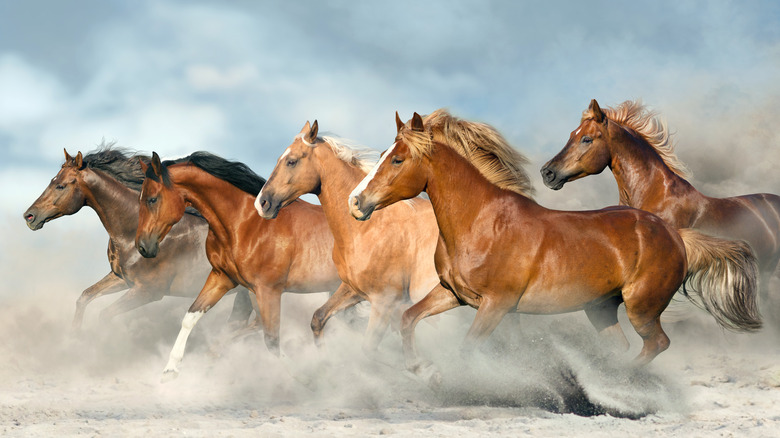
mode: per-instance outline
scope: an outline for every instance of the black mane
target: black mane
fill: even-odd
[[[139,159],[143,160],[146,164],[150,163],[151,158],[148,156],[135,154],[130,150],[123,148],[114,147],[115,142],[99,144],[98,149],[85,155],[83,159],[83,164],[87,167],[103,171],[124,185],[136,191],[140,191],[144,178]]]
[[[238,188],[254,196],[258,195],[266,180],[255,173],[248,166],[243,163],[235,161],[230,161],[208,152],[198,151],[184,158],[173,160],[167,160],[162,163],[164,171],[163,180],[167,179],[167,171],[166,166],[182,163],[191,163],[206,172],[233,185]]]

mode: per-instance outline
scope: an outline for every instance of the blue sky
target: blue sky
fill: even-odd
[[[4,185],[3,220],[24,228],[21,213],[38,195],[63,162],[62,149],[89,152],[104,139],[170,159],[201,149],[244,162],[266,177],[278,157],[306,120],[318,119],[321,128],[377,149],[387,148],[395,134],[394,111],[406,118],[446,106],[456,115],[493,124],[534,163],[529,168],[541,202],[559,208],[594,208],[618,201],[612,176],[598,176],[554,194],[542,186],[537,176],[539,165],[560,150],[592,97],[606,106],[637,97],[662,113],[677,136],[679,156],[691,167],[701,188],[720,195],[762,191],[780,192],[777,122],[780,111],[780,4],[776,2],[681,1],[657,2],[580,1],[284,2],[255,1],[0,1],[0,183]]]

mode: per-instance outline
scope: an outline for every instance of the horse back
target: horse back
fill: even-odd
[[[709,198],[706,207],[694,227],[715,236],[732,240],[745,240],[755,252],[761,266],[767,269],[773,269],[780,255],[780,196],[762,193],[728,198]]]

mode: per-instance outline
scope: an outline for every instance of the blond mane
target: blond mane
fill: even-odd
[[[522,167],[529,162],[527,158],[513,148],[495,128],[487,124],[462,120],[452,116],[446,109],[439,109],[423,118],[424,132],[413,131],[408,124],[399,134],[410,148],[413,157],[418,158],[431,152],[434,142],[447,145],[474,165],[482,175],[497,186],[531,198],[533,191],[529,177]]]
[[[613,108],[601,108],[607,118],[637,133],[649,143],[668,167],[676,174],[687,179],[691,174],[687,166],[674,153],[675,144],[664,120],[660,119],[657,113],[646,108],[640,100],[626,101]]]
[[[345,139],[332,136],[323,136],[319,138],[328,145],[339,159],[351,165],[360,169],[367,174],[378,160],[379,155],[378,151],[362,146],[353,143]]]

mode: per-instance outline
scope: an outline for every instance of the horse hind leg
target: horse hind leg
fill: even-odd
[[[600,336],[623,351],[628,350],[630,345],[618,321],[617,315],[618,307],[623,301],[622,295],[616,295],[600,303],[588,306],[584,309],[587,317],[591,323],[596,329]]]
[[[318,347],[322,347],[322,333],[327,322],[333,315],[343,310],[352,307],[364,299],[354,291],[354,289],[345,283],[342,283],[333,295],[319,308],[314,312],[311,323],[311,328],[314,338],[315,343]]]
[[[635,365],[641,366],[650,362],[659,354],[669,348],[670,341],[663,329],[660,320],[660,315],[666,307],[674,291],[667,294],[654,293],[650,290],[638,290],[628,293],[624,288],[624,296],[627,315],[630,322],[643,341],[643,348],[634,360]]]

